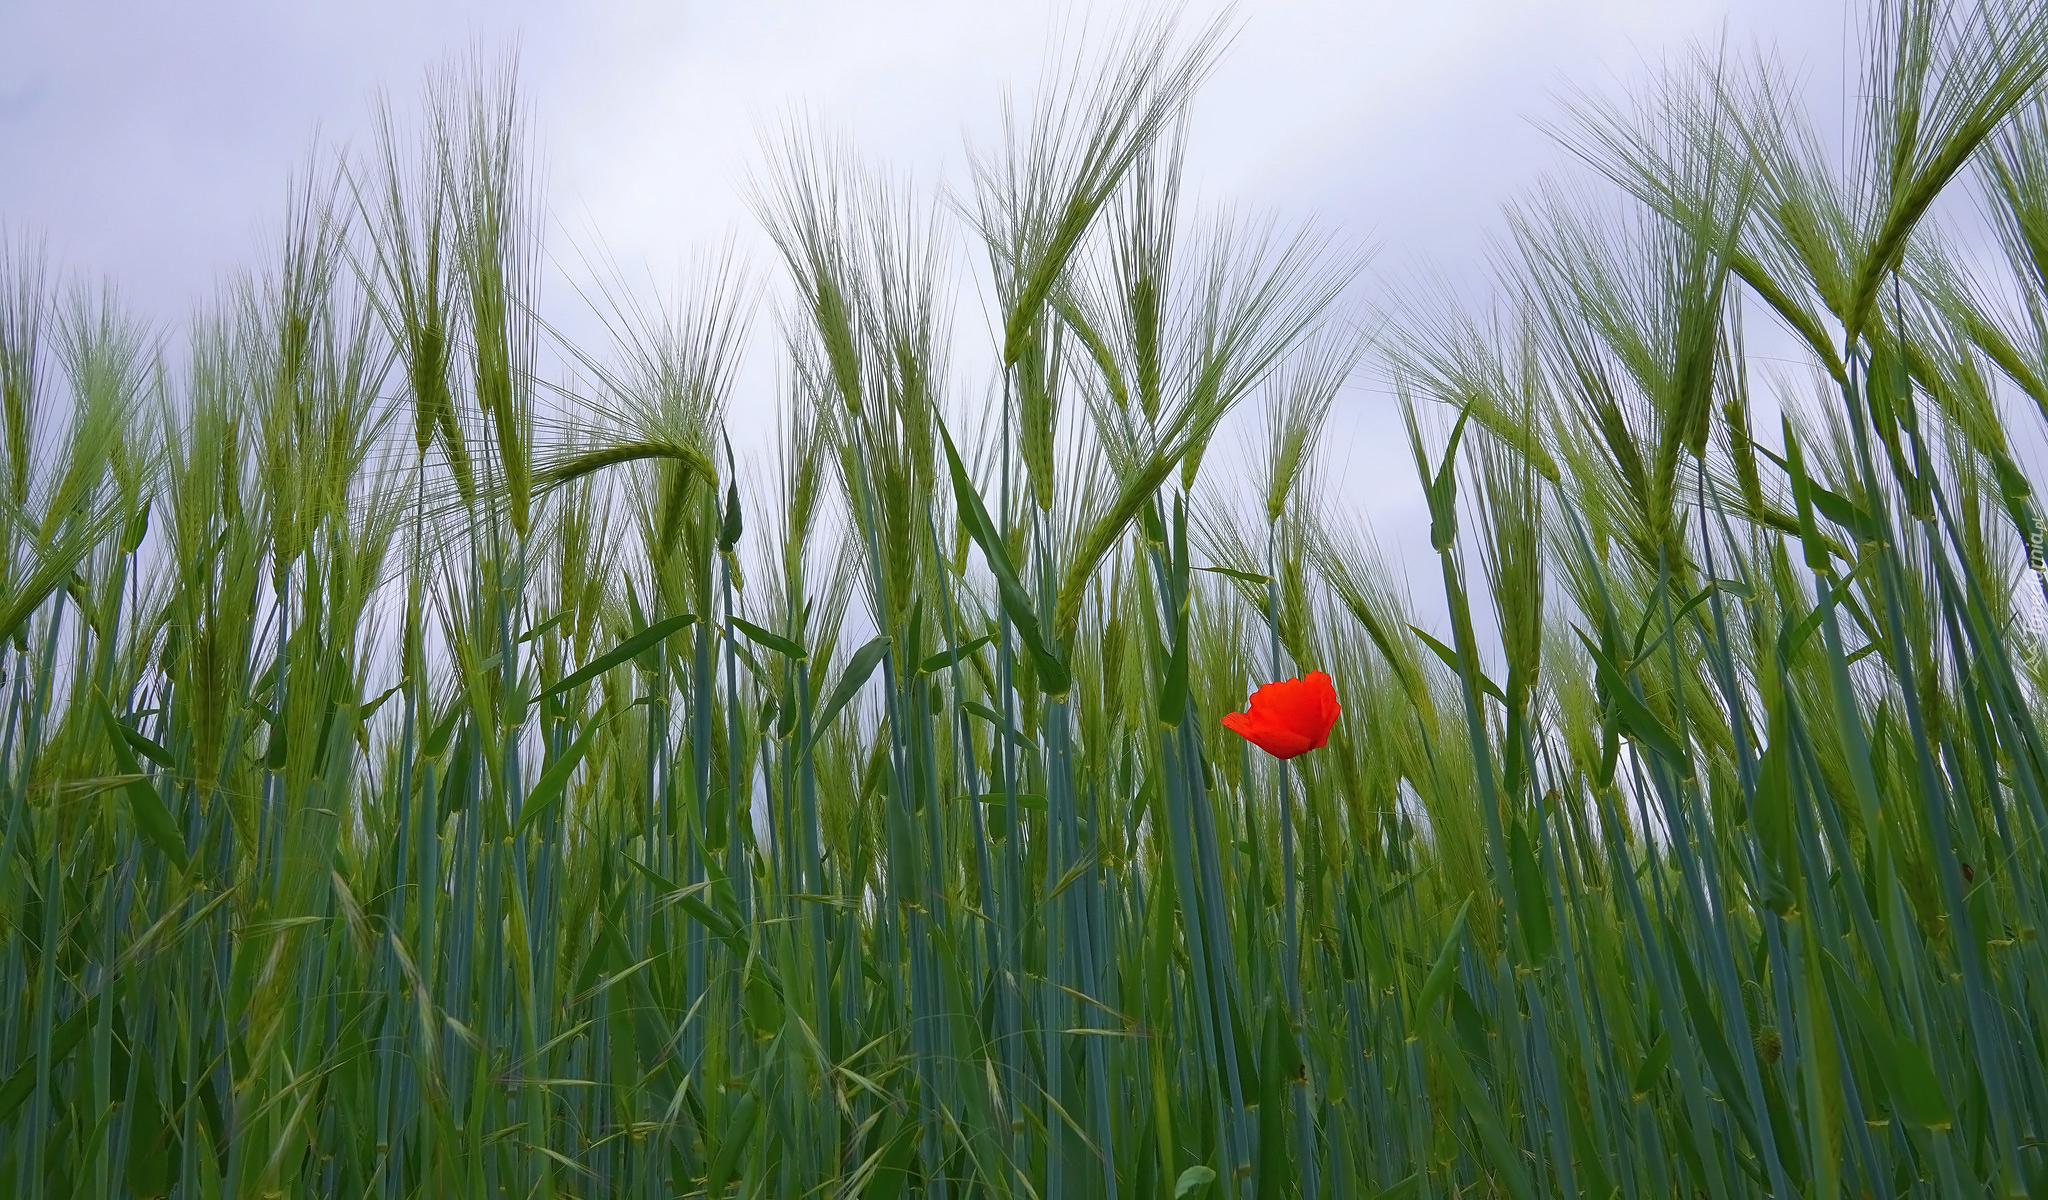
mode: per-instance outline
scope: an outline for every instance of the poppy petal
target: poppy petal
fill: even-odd
[[[1328,674],[1317,670],[1305,677],[1264,684],[1251,695],[1246,712],[1228,714],[1221,718],[1222,724],[1275,757],[1286,759],[1325,746],[1341,708],[1336,699],[1334,686]]]

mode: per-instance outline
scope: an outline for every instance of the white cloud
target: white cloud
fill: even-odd
[[[746,4],[631,2],[580,5],[334,0],[278,5],[246,0],[177,4],[18,0],[0,13],[0,222],[44,230],[60,265],[116,279],[135,308],[169,331],[226,271],[258,261],[294,170],[303,165],[317,129],[328,142],[361,139],[378,89],[409,105],[428,68],[470,48],[519,45],[554,211],[572,235],[595,229],[627,271],[670,280],[692,251],[735,231],[768,269],[744,199],[745,171],[759,159],[762,132],[801,109],[845,130],[864,153],[926,181],[964,179],[964,137],[992,140],[1006,87],[1028,96],[1056,34],[1082,11],[1063,4],[786,0]],[[1379,244],[1378,279],[1401,279],[1427,261],[1456,279],[1476,279],[1501,205],[1565,158],[1529,118],[1557,113],[1556,91],[1567,84],[1612,92],[1694,41],[1768,42],[1830,100],[1851,38],[1838,3],[1448,0],[1435,3],[1266,0],[1239,8],[1240,32],[1197,104],[1189,177],[1204,198],[1326,223]],[[1361,389],[1341,405],[1332,448],[1349,463],[1347,493],[1374,510],[1381,529],[1415,527],[1419,505],[1386,397]],[[1103,4],[1085,13],[1094,26],[1114,25],[1127,6]],[[572,329],[590,327],[567,309],[556,315]]]

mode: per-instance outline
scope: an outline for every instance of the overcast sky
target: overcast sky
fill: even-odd
[[[760,160],[762,131],[793,110],[820,112],[869,155],[929,180],[960,179],[969,142],[989,145],[1006,87],[1028,95],[1056,31],[1080,18],[1111,25],[1124,5],[949,0],[543,3],[412,0],[188,0],[184,2],[0,1],[0,224],[45,235],[54,264],[79,275],[112,277],[136,312],[169,331],[230,272],[256,263],[282,212],[286,181],[316,143],[362,143],[380,89],[410,110],[427,69],[473,47],[519,47],[561,251],[593,229],[628,272],[670,280],[693,251],[730,234],[758,246],[745,200],[745,172]],[[1694,42],[1773,46],[1822,110],[1840,106],[1843,64],[1855,36],[1837,0],[1259,0],[1238,6],[1239,34],[1196,104],[1189,176],[1201,196],[1295,219],[1312,216],[1380,247],[1369,289],[1430,269],[1455,281],[1477,279],[1501,206],[1566,160],[1536,122],[1557,115],[1567,87],[1615,94]],[[1420,506],[1388,399],[1365,380],[1342,401],[1337,452],[1351,468],[1351,490],[1399,544]]]

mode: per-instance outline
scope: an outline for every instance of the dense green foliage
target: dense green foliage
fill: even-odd
[[[275,266],[232,293],[167,357],[101,293],[64,293],[25,246],[0,263],[0,537],[0,1193],[65,1196],[1451,1197],[1998,1196],[2048,1193],[2048,761],[2041,518],[2003,413],[2048,417],[2048,8],[1988,0],[1958,8],[1904,1],[1874,16],[1850,150],[1831,157],[1769,68],[1696,60],[1631,108],[1584,107],[1560,134],[1601,187],[1547,191],[1516,212],[1490,308],[1396,312],[1369,351],[1345,296],[1360,262],[1332,238],[1193,213],[1180,200],[1181,119],[1220,39],[1144,33],[1019,113],[959,204],[935,207],[800,128],[763,174],[758,207],[780,253],[781,434],[751,471],[723,437],[754,292],[724,265],[667,308],[599,295],[619,339],[544,387],[538,204],[508,79],[483,69],[437,84],[417,134],[399,128],[297,194]],[[1323,422],[1353,372],[1385,368],[1401,393],[1444,593],[1418,612],[1321,478]],[[1336,678],[1345,709],[1331,746],[1282,765],[1217,727],[1256,682],[1318,668]],[[989,377],[952,363],[956,232],[986,257]],[[1984,220],[2005,261],[1970,271],[1930,212]],[[1762,363],[1745,345],[1742,314],[1788,330],[1804,361]]]

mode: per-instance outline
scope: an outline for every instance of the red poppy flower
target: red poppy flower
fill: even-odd
[[[1341,709],[1329,674],[1316,670],[1305,677],[1265,684],[1252,694],[1246,712],[1227,714],[1220,719],[1223,725],[1277,758],[1290,759],[1307,751],[1325,746]]]

